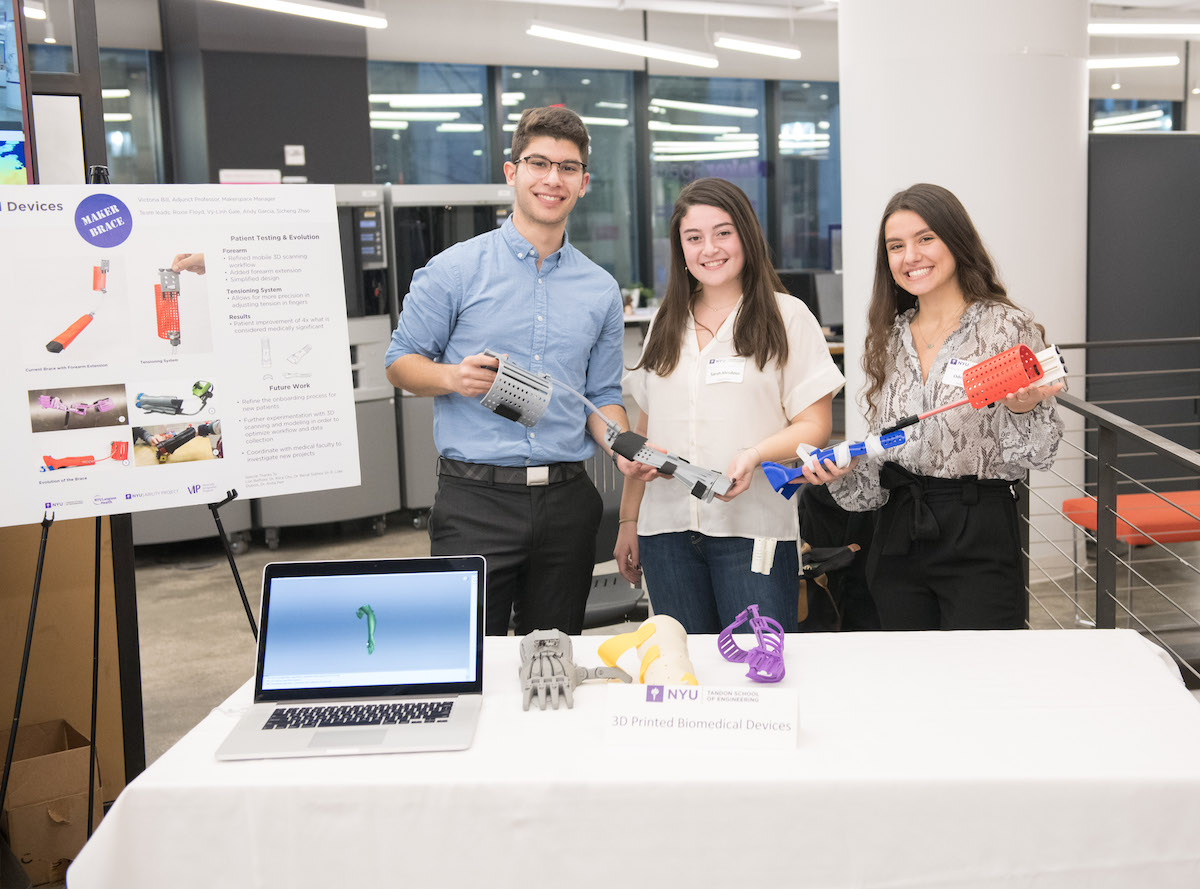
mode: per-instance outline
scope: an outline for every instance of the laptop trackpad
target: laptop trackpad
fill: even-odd
[[[383,743],[388,733],[386,728],[373,729],[366,729],[316,731],[310,741],[309,746],[332,748],[332,747],[365,746],[377,745]]]

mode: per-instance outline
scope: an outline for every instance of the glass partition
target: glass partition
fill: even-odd
[[[829,82],[786,81],[780,83],[779,161],[777,171],[780,206],[780,243],[777,248],[781,268],[827,269],[840,267],[841,190],[840,173],[840,126],[838,84]]]
[[[509,159],[511,137],[523,108],[562,104],[579,113],[590,132],[589,188],[572,213],[567,227],[571,243],[613,275],[623,288],[638,282],[638,223],[636,209],[635,146],[633,123],[633,76],[629,71],[503,67],[501,73],[505,160]]]
[[[28,71],[35,73],[76,73],[74,11],[70,0],[22,0],[23,18],[26,42],[29,54]]]
[[[146,184],[164,182],[161,122],[154,75],[155,65],[154,54],[148,51],[112,49],[100,49],[99,54],[106,143],[110,180],[117,183]]]
[[[486,118],[486,67],[477,65],[395,62],[370,62],[368,66],[374,181],[381,184],[477,184],[492,181],[488,172]]]
[[[1165,100],[1141,100],[1091,99],[1089,103],[1089,130],[1096,133],[1135,132],[1145,133],[1174,131],[1176,121],[1181,120],[1182,103]]]
[[[655,277],[652,288],[660,295],[664,292],[669,261],[667,230],[675,199],[684,185],[700,177],[719,177],[732,181],[745,191],[765,229],[766,221],[767,172],[765,145],[765,88],[762,80],[697,77],[659,77],[650,77],[649,133],[651,149],[651,196]]]
[[[26,145],[22,112],[21,56],[18,42],[15,0],[0,0],[0,40],[3,44],[0,61],[4,68],[0,72],[0,185],[27,184]]]

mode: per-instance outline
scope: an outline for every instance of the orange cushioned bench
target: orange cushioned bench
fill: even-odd
[[[1192,517],[1200,514],[1200,490],[1165,492],[1161,496],[1150,493],[1117,495],[1117,540],[1132,546],[1154,543],[1168,543],[1200,540],[1200,519]],[[1097,528],[1097,503],[1095,497],[1082,497],[1064,500],[1062,507],[1063,515],[1073,523],[1094,533]]]

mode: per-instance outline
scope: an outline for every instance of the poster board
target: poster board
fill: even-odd
[[[101,186],[0,187],[1,285],[8,298],[0,330],[0,408],[9,419],[5,459],[0,460],[0,525],[35,524],[49,511],[64,519],[214,502],[233,488],[245,499],[359,485],[357,438],[338,230],[333,186]]]

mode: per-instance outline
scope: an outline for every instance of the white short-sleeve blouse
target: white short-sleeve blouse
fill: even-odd
[[[676,368],[667,378],[641,369],[628,373],[623,383],[648,418],[647,441],[695,464],[723,472],[736,452],[754,445],[788,425],[791,418],[825,396],[840,390],[845,380],[830,356],[821,328],[804,303],[788,294],[775,294],[787,333],[789,353],[786,363],[770,362],[760,371],[753,357],[736,356],[732,338],[740,301],[702,351],[698,349],[694,325],[690,318]],[[728,503],[715,499],[709,504],[691,496],[686,486],[666,478],[647,483],[638,518],[639,535],[693,530],[711,536],[794,540],[798,538],[796,503],[774,492],[762,472],[756,472],[749,489]]]

